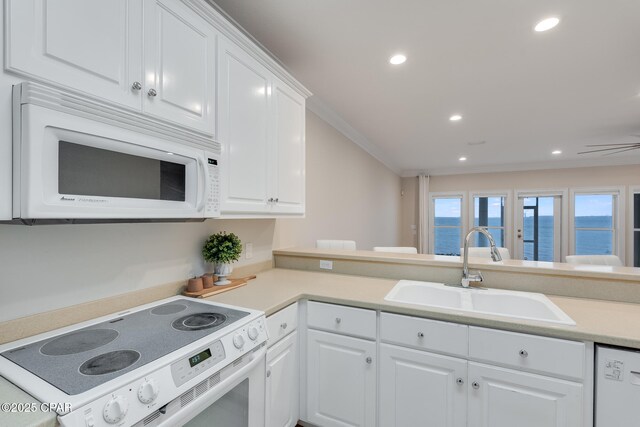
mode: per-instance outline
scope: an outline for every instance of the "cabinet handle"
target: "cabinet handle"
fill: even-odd
[[[456,379],[456,383],[459,385],[463,385],[464,383],[463,377],[462,379],[461,377]]]
[[[283,323],[280,325],[283,330],[287,328],[288,324],[287,326],[287,323]]]
[[[480,385],[479,382],[475,381],[472,383],[472,387],[475,389],[479,389]]]
[[[280,202],[279,201],[279,198],[275,198],[274,201],[276,203]]]
[[[373,363],[372,362],[372,358],[371,357],[367,357],[366,359],[366,363],[369,364]]]
[[[132,89],[136,91],[141,90],[142,88],[142,86],[140,82],[136,81],[132,84]]]
[[[155,89],[151,88],[148,92],[148,96],[153,97],[155,97],[157,95],[157,91]]]
[[[266,377],[270,377],[271,375],[271,371],[269,370],[267,370],[266,375]]]
[[[528,356],[528,352],[525,350],[523,349],[519,351],[519,355],[523,358],[527,358]]]
[[[339,324],[341,323],[341,318],[339,317],[338,316],[335,320],[336,323]]]
[[[422,332],[418,332],[417,335],[418,338],[422,338],[424,337],[424,333]]]
[[[269,198],[268,201],[268,203],[273,203],[274,201],[274,199],[273,198]]]

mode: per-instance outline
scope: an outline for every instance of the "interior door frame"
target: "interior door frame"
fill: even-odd
[[[554,262],[564,262],[568,254],[569,230],[568,211],[569,213],[569,192],[568,188],[548,188],[546,189],[537,189],[515,190],[515,199],[513,215],[514,219],[513,236],[514,259],[523,259],[524,255],[524,245],[521,245],[522,240],[518,238],[518,229],[523,231],[523,221],[522,217],[523,205],[523,199],[527,197],[560,197],[560,204],[554,203],[554,217],[560,220],[554,219],[554,226],[559,223],[560,227],[559,239],[554,239]]]

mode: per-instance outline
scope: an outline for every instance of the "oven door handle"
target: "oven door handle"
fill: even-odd
[[[207,168],[203,160],[199,156],[197,160],[198,165],[202,173],[200,180],[199,178],[200,187],[198,193],[198,203],[196,209],[197,213],[198,212],[202,211],[204,207],[206,195],[206,189],[208,180],[207,173]]]

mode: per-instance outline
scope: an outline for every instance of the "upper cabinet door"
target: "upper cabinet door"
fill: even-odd
[[[215,58],[218,33],[202,18],[182,3],[174,0],[145,0],[144,5],[145,82],[143,90],[144,111],[166,120],[174,122],[210,135],[215,135]]]
[[[273,113],[275,152],[274,174],[272,178],[274,182],[275,201],[272,212],[286,214],[299,214],[305,212],[305,99],[300,95],[281,82],[276,81],[273,87]]]
[[[131,107],[139,109],[141,102],[139,90],[134,89],[135,82],[142,82],[141,60],[142,56],[142,0],[7,0],[7,21],[9,35],[6,39],[6,68],[35,79],[61,85]]]
[[[219,43],[218,80],[219,139],[222,145],[222,213],[245,213],[252,214],[269,212],[270,204],[267,199],[275,197],[268,194],[269,182],[270,161],[269,114],[269,94],[271,90],[270,75],[266,69],[239,47],[221,38]]]

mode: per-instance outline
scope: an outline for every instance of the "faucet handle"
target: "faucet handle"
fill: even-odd
[[[479,282],[483,282],[484,280],[484,278],[481,272],[482,271],[477,271],[476,279],[478,279],[475,281]]]

